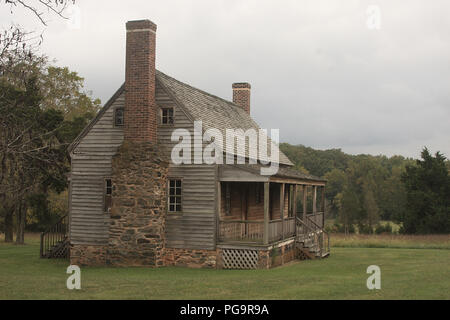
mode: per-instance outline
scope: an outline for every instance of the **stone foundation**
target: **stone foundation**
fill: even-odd
[[[270,249],[259,251],[259,259],[258,268],[263,269],[267,269],[283,265],[287,263],[296,259],[295,240],[291,240],[283,242],[268,248]]]
[[[107,246],[97,245],[70,245],[70,265],[87,266],[104,266],[106,263],[107,251]]]
[[[217,258],[217,250],[195,250],[170,248],[166,248],[165,253],[164,260],[165,266],[175,266],[195,268],[216,268]]]
[[[287,263],[295,259],[295,242],[290,242],[292,243],[288,243],[281,245],[282,246],[272,248],[269,252],[270,262],[269,268],[279,266]]]
[[[222,269],[222,249],[212,250],[189,249],[167,248],[156,248],[150,243],[140,243],[139,246],[132,247],[128,250],[122,250],[106,245],[102,246],[90,245],[72,245],[70,249],[70,263],[75,265],[84,266],[101,266],[108,265],[129,267],[127,266],[147,266],[152,267],[169,266],[173,266],[193,268],[203,268]],[[297,252],[293,241],[288,241],[266,249],[258,250],[258,269],[268,269],[283,265],[296,259],[301,259]],[[160,256],[156,257],[155,252],[159,250]],[[137,238],[134,234],[130,238]]]

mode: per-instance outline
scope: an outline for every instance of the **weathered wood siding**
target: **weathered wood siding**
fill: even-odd
[[[117,151],[123,140],[123,131],[121,127],[114,127],[113,116],[115,107],[124,107],[124,93],[122,93],[110,106],[73,151],[71,174],[71,186],[70,239],[73,244],[106,244],[108,240],[109,220],[109,214],[105,214],[103,210],[104,179],[111,175],[111,165],[112,157]]]
[[[169,177],[182,178],[182,213],[168,213],[166,220],[166,247],[177,248],[204,249],[215,249],[216,217],[216,184],[217,174],[216,165],[195,164],[189,165],[177,165],[171,164],[169,168]],[[174,124],[170,126],[164,125],[158,125],[158,136],[159,142],[167,148],[167,155],[170,156],[172,147],[179,142],[171,142],[171,136],[174,129],[183,128],[189,130],[193,138],[194,124],[182,110],[178,108],[175,103],[157,82],[156,100],[158,105],[162,107],[166,106],[170,106],[174,107]],[[192,162],[194,162],[194,155],[192,154]]]
[[[121,94],[111,105],[74,150],[72,160],[72,171],[71,224],[70,237],[73,244],[106,244],[108,239],[109,215],[103,212],[104,179],[111,175],[111,165],[112,157],[117,151],[123,140],[123,130],[119,127],[114,127],[113,120],[113,108],[124,106],[124,94]],[[216,187],[217,171],[215,165],[176,165],[170,164],[169,177],[182,178],[182,214],[172,214],[168,213],[166,221],[166,246],[174,248],[203,249],[215,249],[216,217]],[[177,142],[171,142],[171,136],[173,129],[184,128],[192,133],[194,127],[192,122],[189,118],[176,104],[157,82],[156,101],[158,106],[170,106],[174,107],[175,124],[171,126],[158,125],[158,138],[160,143],[165,146],[168,157],[172,148]]]
[[[221,193],[221,199],[220,218],[224,220],[264,220],[264,196],[263,191],[264,187],[263,183],[247,182],[222,182]],[[229,184],[230,190],[230,215],[226,215],[226,184]],[[256,201],[256,193],[259,192],[260,200],[258,204]],[[245,211],[247,211],[247,216],[245,216]]]

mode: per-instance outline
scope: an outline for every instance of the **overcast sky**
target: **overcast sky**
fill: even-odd
[[[445,0],[421,1],[379,1],[325,0],[299,1],[226,0],[100,1],[76,0],[80,15],[80,28],[75,29],[60,19],[49,16],[42,51],[57,61],[58,65],[67,66],[85,78],[86,88],[105,103],[124,81],[125,41],[125,21],[148,18],[158,25],[157,38],[157,68],[182,81],[221,97],[231,100],[231,83],[236,82],[248,82],[252,84],[251,113],[262,128],[280,128],[280,141],[309,146],[320,149],[337,148],[352,154],[367,153],[419,157],[422,146],[427,146],[434,152],[438,150],[450,157],[450,18],[450,2]],[[30,30],[41,30],[38,20],[25,10],[15,10],[13,16],[2,3],[0,18],[1,27],[7,27],[12,20]],[[376,5],[380,10],[380,24],[371,9],[367,12],[369,5]]]

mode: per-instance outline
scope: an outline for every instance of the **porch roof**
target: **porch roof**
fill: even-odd
[[[264,182],[282,182],[296,184],[313,184],[324,185],[327,181],[327,180],[311,175],[302,173],[286,166],[280,166],[276,174],[271,176],[261,175],[261,171],[262,165],[258,164],[234,164],[232,165],[222,165],[219,175],[221,181]]]

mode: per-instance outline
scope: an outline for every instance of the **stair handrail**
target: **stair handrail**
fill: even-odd
[[[312,238],[311,234],[314,233],[314,230],[301,219],[298,217],[296,217],[296,221],[304,226],[304,227],[309,230],[305,230],[304,234],[306,235],[308,239],[310,239]],[[296,240],[298,237],[297,230],[297,226],[296,229]]]
[[[326,240],[322,237],[320,242],[319,240],[320,251],[321,257],[323,253],[323,247],[327,247],[327,251],[325,252],[329,253],[330,251],[330,236],[328,232],[324,230],[325,229],[317,224],[317,223],[307,216],[305,217],[309,220],[307,221],[311,223],[316,227],[315,231],[319,231],[318,230],[322,231],[322,235],[324,234],[326,236]],[[326,241],[326,245],[322,242],[324,242],[324,240]]]
[[[58,219],[59,220],[40,234],[40,258],[46,257],[49,252],[51,248],[59,242],[65,240],[67,236],[67,231],[68,226],[67,221],[68,216],[67,214]]]

